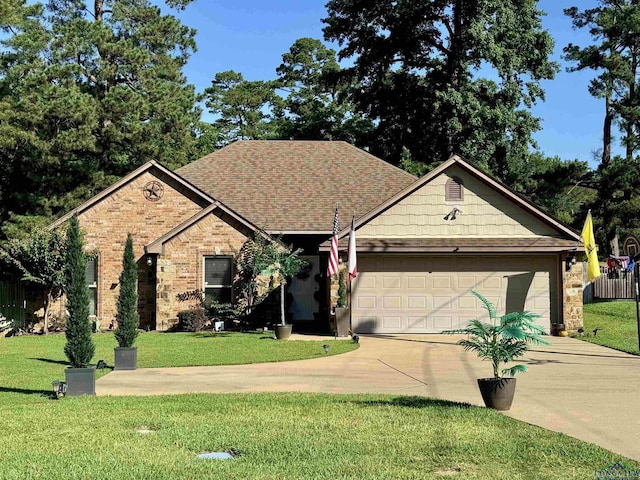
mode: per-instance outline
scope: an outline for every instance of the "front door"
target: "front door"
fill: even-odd
[[[293,300],[289,309],[294,321],[313,321],[315,316],[319,311],[319,305],[318,292],[320,288],[319,279],[320,279],[319,256],[301,256],[300,258],[308,262],[308,266],[298,275],[293,278],[288,288],[288,292],[293,296]]]

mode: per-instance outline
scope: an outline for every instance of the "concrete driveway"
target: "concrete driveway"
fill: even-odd
[[[404,335],[400,336],[360,336],[360,349],[347,354],[302,361],[235,366],[138,369],[134,371],[115,371],[97,380],[96,395],[155,395],[196,392],[228,393],[284,391],[335,393],[380,393],[402,395],[418,395],[483,405],[475,379],[492,375],[490,363],[478,361],[474,354],[468,353],[455,343],[459,337],[444,335]],[[523,360],[530,368],[528,373],[519,376],[514,402],[508,416],[593,443],[630,458],[640,460],[640,358],[570,338],[551,337],[551,346],[534,347]],[[318,339],[314,337],[293,336],[299,338]]]

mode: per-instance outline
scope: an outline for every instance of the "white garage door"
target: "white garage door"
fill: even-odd
[[[557,257],[550,255],[526,256],[426,256],[360,255],[358,259],[358,275],[352,286],[352,323],[354,331],[360,333],[436,333],[448,329],[463,327],[470,320],[476,318],[488,319],[479,299],[471,294],[471,290],[476,290],[497,306],[498,313],[527,310],[542,315],[538,322],[549,332],[551,319],[557,319]]]

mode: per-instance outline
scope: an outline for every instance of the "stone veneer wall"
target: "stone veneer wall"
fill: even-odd
[[[241,233],[242,227],[230,218],[220,217],[217,210],[172,239],[165,244],[163,254],[158,257],[157,268],[157,308],[156,329],[165,330],[177,323],[177,313],[190,307],[197,302],[177,302],[176,294],[203,288],[203,257],[211,255],[234,256],[235,251],[239,250],[247,239],[247,235]]]
[[[578,262],[570,267],[568,272],[566,268],[566,259],[563,257],[562,266],[563,314],[563,319],[566,331],[574,331],[583,326],[583,266],[582,262]]]
[[[194,215],[206,205],[180,184],[167,177],[159,171],[152,168],[121,187],[79,215],[80,226],[85,234],[84,240],[87,249],[98,250],[98,303],[97,314],[102,329],[115,322],[119,277],[122,267],[122,259],[127,233],[133,234],[134,252],[139,268],[139,302],[142,328],[152,323],[154,316],[155,281],[152,268],[147,267],[144,247],[173,228]],[[157,181],[162,184],[164,192],[160,200],[152,202],[144,197],[144,186],[151,181]],[[64,300],[57,307],[64,310]]]

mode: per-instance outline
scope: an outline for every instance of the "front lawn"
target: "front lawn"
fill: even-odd
[[[270,394],[208,395],[202,394],[155,397],[86,397],[47,401],[37,406],[20,404],[0,406],[0,459],[0,478],[5,480],[22,479],[275,479],[427,479],[431,478],[516,479],[586,479],[612,462],[622,460],[634,468],[640,468],[640,464],[626,460],[599,447],[511,419],[492,410],[417,397],[403,397],[364,395]],[[241,454],[232,460],[199,460],[196,454],[232,450]],[[147,434],[137,433],[138,429],[152,430]]]
[[[638,347],[638,338],[636,316],[636,302],[627,300],[596,302],[584,305],[584,333],[575,337],[583,340],[633,354],[640,354]],[[599,329],[596,335],[592,332],[595,328]]]
[[[372,395],[264,394],[215,395],[211,394],[135,397],[93,397],[52,399],[50,381],[62,377],[66,363],[62,351],[64,336],[52,335],[44,337],[19,337],[0,340],[0,479],[195,479],[200,478],[267,479],[295,478],[414,479],[449,477],[483,479],[543,479],[592,478],[593,471],[623,458],[599,447],[511,419],[492,410],[425,398]],[[217,335],[144,333],[138,339],[140,362],[144,366],[242,363],[267,359],[278,360],[325,355],[320,342],[293,341],[277,342],[261,332],[254,334],[226,334]],[[115,342],[111,334],[96,334],[97,358],[111,359]],[[235,460],[199,460],[196,453],[233,450],[241,454]],[[331,354],[357,348],[347,340],[329,341]],[[632,468],[640,468],[638,462],[626,461]],[[136,430],[151,430],[146,435]]]
[[[276,341],[271,332],[261,332],[239,333],[235,332],[205,333],[166,333],[151,332],[140,334],[135,342],[138,349],[138,364],[139,368],[244,364],[305,359],[348,352],[359,347],[348,340],[338,340],[316,341],[298,340]],[[43,394],[52,391],[51,382],[56,379],[63,380],[67,361],[63,351],[65,340],[64,335],[57,334],[44,336],[25,336],[0,339],[0,404],[3,403],[4,393],[28,393]],[[113,366],[113,348],[118,345],[111,332],[92,335],[97,350],[93,358],[94,365],[100,359],[104,359],[107,365]],[[111,369],[97,370],[98,377],[107,373]],[[325,343],[329,344],[329,353],[325,354],[323,347]]]

